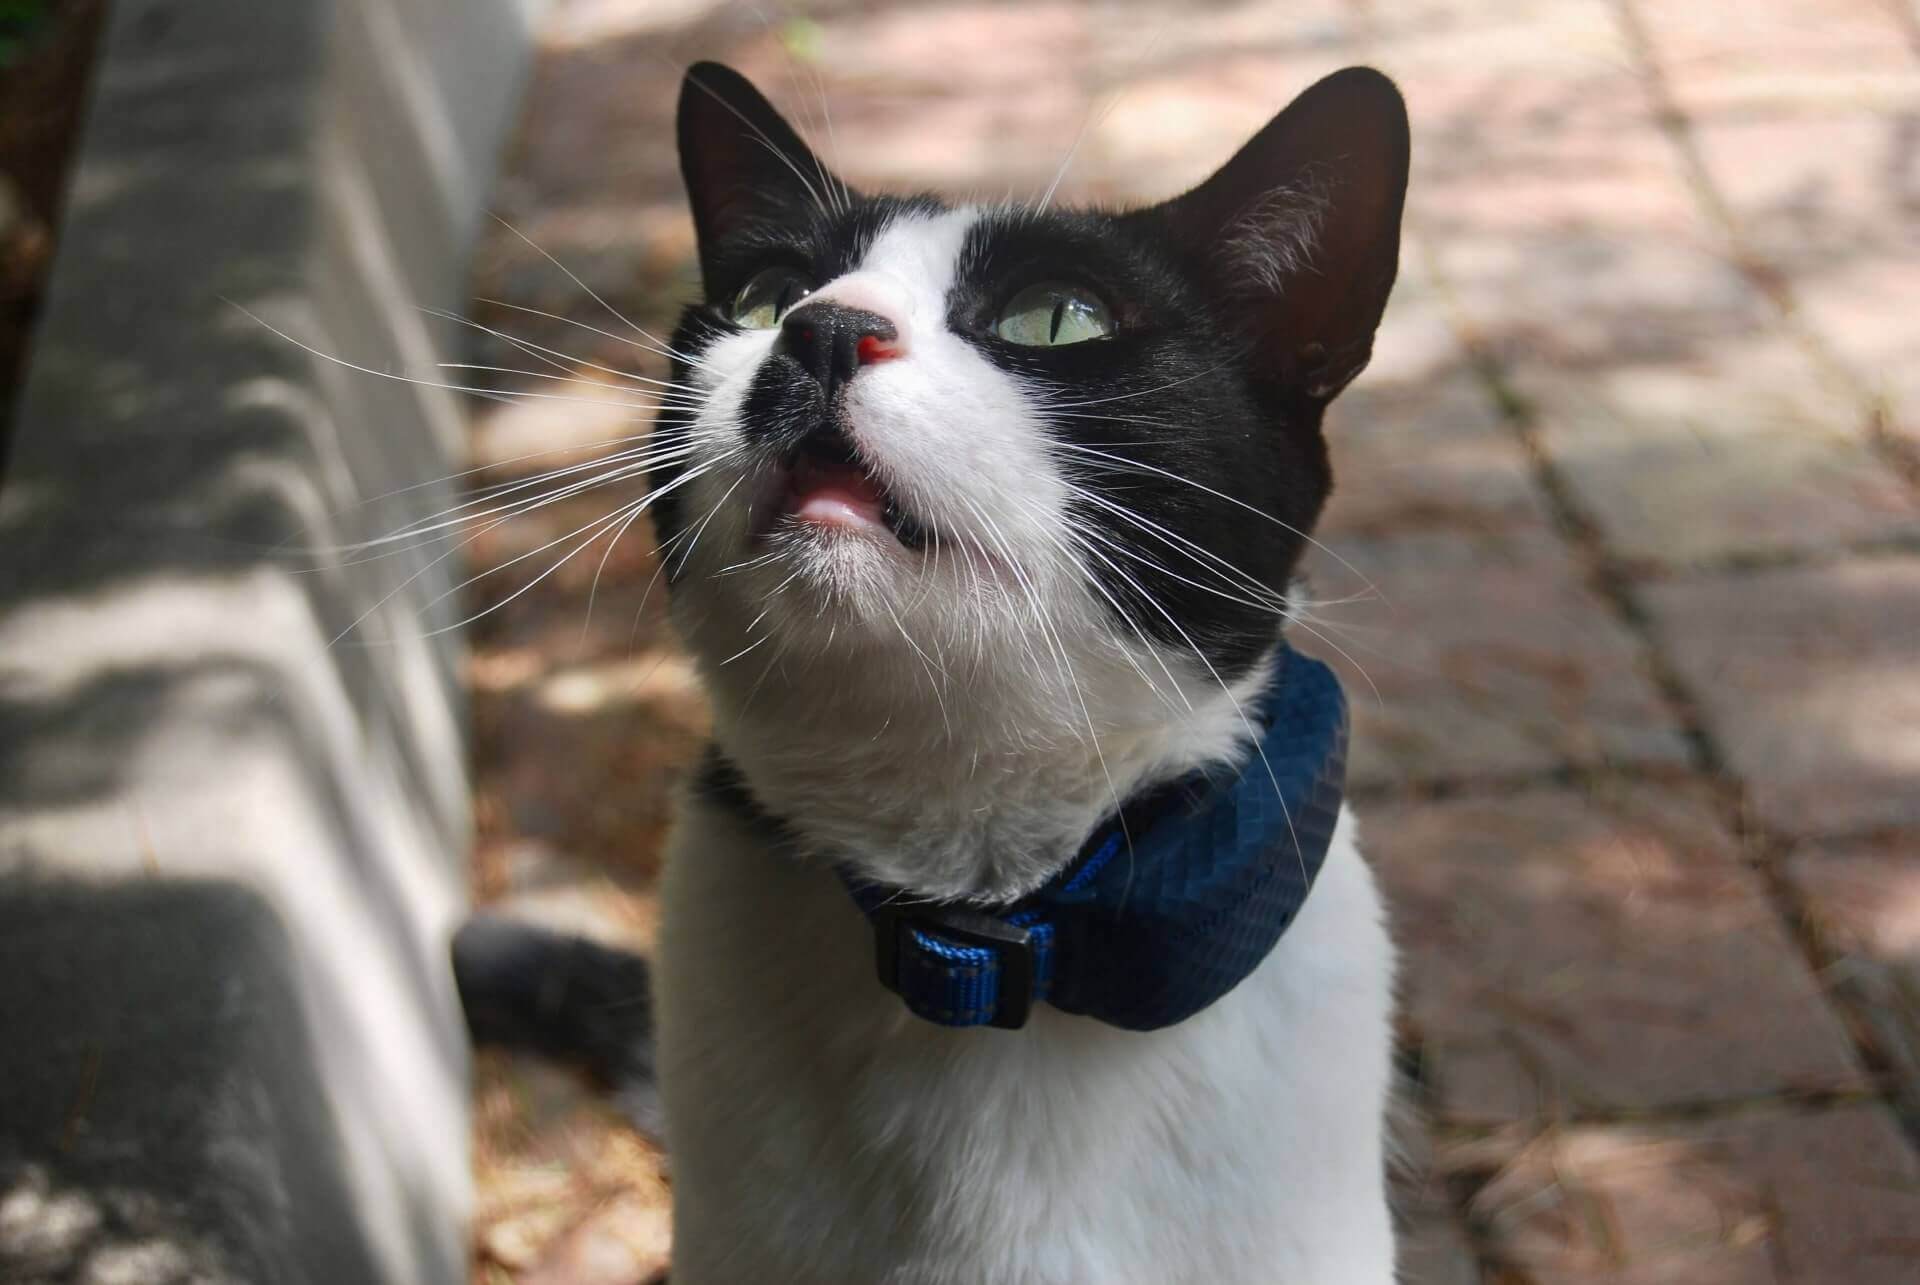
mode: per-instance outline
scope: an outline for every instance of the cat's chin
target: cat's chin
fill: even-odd
[[[922,567],[923,554],[909,548],[876,517],[843,510],[837,497],[816,498],[811,508],[783,516],[757,543],[768,564],[756,578],[767,581],[759,596],[769,607],[780,601],[804,608],[803,614],[817,620],[830,617],[886,619]]]
[[[813,498],[807,506],[783,517],[763,539],[764,552],[779,554],[779,561],[803,577],[818,572],[862,571],[919,561],[876,516],[871,516],[834,496]]]

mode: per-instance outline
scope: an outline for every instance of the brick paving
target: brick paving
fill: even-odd
[[[1920,15],[1907,0],[1757,0],[1737,8],[1648,0],[1313,0],[1158,11],[1114,3],[831,5],[810,12],[633,0],[555,0],[527,124],[496,208],[626,315],[660,327],[694,278],[669,129],[678,68],[697,56],[734,61],[815,126],[856,182],[998,195],[1044,189],[1078,135],[1063,198],[1136,200],[1194,181],[1317,74],[1366,60],[1400,80],[1416,125],[1404,273],[1373,366],[1329,416],[1339,487],[1311,571],[1318,605],[1301,640],[1345,668],[1358,715],[1355,791],[1407,958],[1403,1056],[1413,1113],[1403,1185],[1410,1283],[1494,1285],[1872,1285],[1920,1280],[1920,192]],[[479,896],[645,948],[665,793],[698,748],[706,718],[646,588],[654,567],[643,537],[613,551],[588,611],[600,546],[518,599],[527,563],[482,580],[474,666],[482,802]],[[479,1281],[635,1283],[665,1261],[663,1168],[582,1091],[528,1063],[481,1060]],[[579,285],[504,230],[484,246],[474,293],[554,315],[481,304],[481,321],[604,367],[654,372]],[[508,457],[639,430],[629,407],[531,402],[478,417],[476,450],[497,480],[528,470]],[[500,565],[605,510],[587,500],[489,533],[475,546],[481,568]],[[475,361],[527,367],[526,354],[494,342]]]

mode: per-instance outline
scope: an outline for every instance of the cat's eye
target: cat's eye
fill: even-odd
[[[1022,289],[1008,303],[993,324],[994,335],[1013,344],[1037,347],[1061,346],[1107,337],[1115,333],[1111,312],[1099,298],[1084,288],[1062,282],[1045,282]]]
[[[729,310],[730,317],[736,324],[753,329],[770,329],[778,325],[786,313],[815,289],[813,281],[802,272],[788,267],[765,268],[753,276],[736,296]]]

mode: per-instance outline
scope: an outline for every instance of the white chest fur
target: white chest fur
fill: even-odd
[[[657,971],[658,1055],[675,1189],[674,1284],[1140,1285],[1390,1285],[1394,1249],[1384,1191],[1383,1120],[1388,1089],[1393,958],[1372,876],[1355,849],[1352,817],[1343,815],[1316,889],[1272,956],[1231,994],[1189,1021],[1156,1033],[1129,1033],[1041,1006],[1023,1031],[943,1029],[916,1019],[874,979],[870,930],[832,873],[782,859],[732,816],[690,799],[669,853]]]

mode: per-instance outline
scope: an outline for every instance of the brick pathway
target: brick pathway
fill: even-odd
[[[1373,366],[1329,418],[1341,487],[1322,534],[1344,560],[1314,566],[1323,650],[1342,649],[1359,720],[1355,790],[1407,957],[1405,1064],[1421,1118],[1406,1183],[1413,1282],[1879,1285],[1920,1280],[1920,232],[1920,12],[1907,0],[1758,0],[1739,6],[1639,1],[1212,4],[1172,19],[1118,4],[840,6],[811,20],[634,0],[557,3],[527,131],[498,209],[626,313],[661,325],[692,273],[669,125],[678,67],[694,56],[734,60],[802,115],[826,92],[843,167],[857,182],[997,194],[1042,189],[1085,124],[1065,195],[1119,199],[1165,195],[1200,177],[1301,86],[1346,62],[1371,61],[1399,79],[1415,117],[1415,170],[1403,277]],[[653,568],[642,538],[616,549],[588,618],[589,556],[488,618],[475,655],[484,833],[479,892],[644,946],[664,792],[699,743],[705,718],[643,589]],[[638,1281],[664,1251],[655,1163],[563,1081],[497,1057],[482,1063],[483,1280]],[[488,460],[631,431],[625,408],[534,403],[481,418],[476,437]],[[504,231],[486,247],[475,291],[618,332],[580,289]],[[482,319],[593,362],[633,369],[635,353],[616,339],[493,306]],[[490,533],[480,556],[501,562],[600,512],[592,506]],[[525,581],[525,564],[482,583],[494,603]]]

